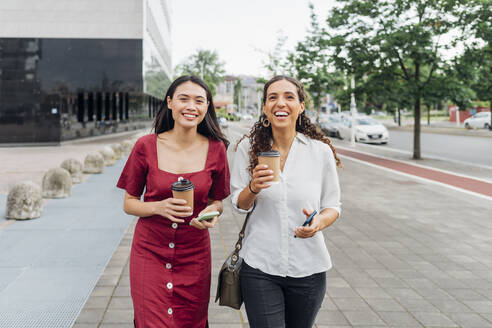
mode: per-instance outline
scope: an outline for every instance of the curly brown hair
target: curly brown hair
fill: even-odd
[[[251,145],[249,153],[250,164],[248,168],[251,174],[253,173],[253,169],[258,165],[258,153],[272,150],[271,149],[272,139],[273,138],[271,126],[265,127],[263,124],[263,120],[267,118],[264,112],[254,124],[249,134],[244,135],[236,144],[236,149],[239,144],[244,138],[248,137]],[[335,149],[331,142],[331,140],[320,131],[310,120],[303,111],[299,116],[296,125],[296,131],[302,133],[312,139],[318,140],[326,144],[332,149],[336,163],[339,168],[343,167]],[[299,81],[291,77],[280,75],[272,78],[264,86],[262,103],[265,104],[266,100],[267,91],[270,85],[280,80],[287,80],[296,86],[298,96],[300,103],[305,102],[308,98],[303,86]]]

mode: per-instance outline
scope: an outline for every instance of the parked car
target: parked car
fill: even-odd
[[[334,137],[339,137],[339,132],[338,130],[341,123],[341,119],[337,116],[333,115],[329,115],[331,116],[328,116],[322,120],[320,118],[320,128],[327,136]]]
[[[388,131],[384,125],[373,119],[369,117],[365,116],[359,116],[355,118],[355,141],[357,142],[372,143],[387,144],[389,140],[389,135]],[[345,139],[350,140],[351,136],[351,127],[352,121],[351,117],[346,117],[342,119],[342,122],[339,126],[339,135],[341,139]]]
[[[250,120],[254,118],[253,117],[251,114],[245,113],[247,114],[242,114],[242,119],[246,120]]]
[[[490,128],[491,120],[491,112],[479,112],[464,120],[464,124],[465,128],[470,129],[475,128],[483,128],[488,129]]]
[[[233,112],[232,115],[234,121],[240,121],[242,119],[242,115],[238,112]]]
[[[387,114],[385,112],[381,111],[374,111],[369,115],[374,116],[386,116]]]
[[[228,122],[226,118],[224,117],[218,117],[218,122],[221,129],[227,128],[228,126]]]

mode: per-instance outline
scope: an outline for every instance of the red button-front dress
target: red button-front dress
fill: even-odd
[[[144,202],[158,201],[172,197],[171,185],[181,176],[194,182],[194,211],[192,216],[185,218],[185,222],[178,224],[158,215],[139,219],[135,228],[130,259],[130,283],[134,309],[135,323],[137,328],[199,328],[208,327],[207,316],[210,297],[211,271],[211,256],[209,230],[201,230],[189,225],[189,221],[206,207],[208,198],[220,201],[229,195],[229,182],[230,176],[225,146],[221,141],[209,139],[209,147],[204,170],[190,173],[176,174],[158,169],[157,150],[157,134],[151,134],[140,138],[135,145],[127,161],[117,185],[133,196],[140,197],[145,187]]]

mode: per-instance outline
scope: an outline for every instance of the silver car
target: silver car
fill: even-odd
[[[369,117],[365,116],[355,117],[355,142],[373,143],[382,144],[387,144],[389,140],[389,134],[387,129],[384,125],[373,119]],[[342,124],[339,125],[339,135],[341,139],[345,139],[350,140],[351,136],[351,129],[352,119],[349,117],[345,117],[347,118],[342,119]]]
[[[469,129],[476,128],[483,128],[488,129],[490,128],[491,120],[491,113],[489,112],[479,112],[464,120],[464,124],[465,128]]]

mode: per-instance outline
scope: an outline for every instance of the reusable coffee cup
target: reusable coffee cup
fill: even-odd
[[[194,198],[194,187],[193,183],[189,180],[182,178],[184,177],[179,177],[177,181],[172,184],[171,189],[173,194],[173,198],[182,199],[186,200],[186,205],[190,207],[192,212],[193,210]]]
[[[258,163],[260,164],[264,164],[268,165],[268,168],[273,171],[274,179],[270,183],[279,181],[280,169],[280,155],[279,151],[273,150],[272,151],[262,152],[261,151],[258,155]]]

